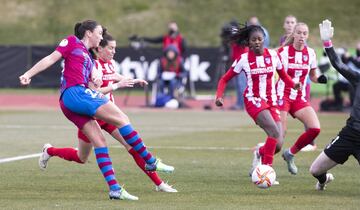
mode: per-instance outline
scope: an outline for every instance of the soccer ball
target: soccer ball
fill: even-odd
[[[255,169],[252,174],[252,182],[258,187],[262,189],[265,189],[271,187],[276,179],[276,174],[274,170],[271,166],[265,165],[258,165]]]

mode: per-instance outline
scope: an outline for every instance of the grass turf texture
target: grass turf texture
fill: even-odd
[[[179,193],[171,194],[154,192],[154,186],[149,180],[136,166],[129,154],[107,135],[110,152],[119,182],[132,194],[139,196],[140,200],[136,202],[124,201],[109,201],[107,195],[107,187],[99,171],[93,153],[85,166],[55,158],[51,159],[46,172],[39,171],[36,158],[0,164],[0,209],[203,209],[353,209],[357,209],[360,204],[358,197],[360,193],[358,186],[358,163],[352,158],[343,166],[339,166],[331,171],[335,176],[335,180],[324,193],[315,191],[314,186],[316,181],[308,172],[308,167],[321,151],[301,153],[295,158],[300,173],[294,177],[287,172],[286,164],[279,155],[276,156],[274,166],[280,185],[266,190],[257,189],[250,181],[248,174],[253,154],[248,148],[265,139],[264,132],[255,126],[245,112],[223,112],[167,111],[161,112],[139,111],[129,113],[130,118],[152,153],[162,158],[164,162],[175,166],[175,173],[171,175],[161,174],[162,178],[175,186]],[[29,112],[0,111],[0,158],[37,153],[47,141],[59,147],[77,146],[76,129],[59,111]],[[345,123],[348,114],[319,114],[323,131],[317,139],[318,148],[323,148],[337,133]],[[303,126],[296,120],[289,119],[289,128],[285,146],[288,147],[303,130]]]

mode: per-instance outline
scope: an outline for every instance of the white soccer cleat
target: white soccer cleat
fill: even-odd
[[[109,193],[109,197],[110,199],[123,200],[131,200],[135,201],[140,199],[136,196],[134,196],[130,194],[123,188],[122,189],[114,191],[110,191]]]
[[[280,185],[279,181],[275,180],[273,184],[272,185],[272,186],[276,185]]]
[[[155,171],[168,173],[172,173],[174,171],[174,167],[169,165],[164,164],[161,160],[157,158],[155,163],[151,164],[146,164],[145,166],[145,170],[150,171]]]
[[[300,150],[303,152],[307,152],[316,151],[317,147],[316,145],[309,144],[307,145]]]
[[[263,143],[258,143],[253,150],[253,159],[252,166],[249,172],[249,176],[251,177],[253,172],[257,166],[262,164],[261,161],[261,157],[259,151],[260,147],[261,147],[265,144]]]
[[[334,180],[335,179],[333,175],[331,173],[327,173],[326,175],[326,179],[325,183],[321,184],[318,182],[317,182],[315,187],[316,189],[317,190],[322,191],[326,189],[327,184]]]
[[[156,186],[155,190],[159,192],[167,192],[174,193],[179,192],[176,189],[166,183],[162,182],[160,185]]]
[[[46,170],[46,169],[48,162],[48,160],[53,156],[51,156],[47,153],[47,149],[51,147],[52,147],[52,145],[48,143],[46,145],[45,143],[42,150],[42,154],[40,155],[39,162],[39,166],[41,170]]]

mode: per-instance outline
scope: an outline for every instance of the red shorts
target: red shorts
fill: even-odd
[[[75,124],[78,128],[78,129],[82,129],[85,124],[89,121],[94,119],[95,118],[85,115],[78,114],[72,111],[65,107],[64,103],[60,99],[60,106],[62,111],[67,118],[68,119]]]
[[[110,134],[116,129],[117,129],[117,127],[113,125],[107,123],[101,120],[97,120],[98,123],[101,128]],[[78,133],[78,138],[84,141],[85,142],[90,143],[90,142],[86,135],[83,134],[79,128]]]
[[[256,119],[259,113],[264,110],[266,109],[269,110],[275,122],[281,122],[280,113],[277,106],[272,105],[268,104],[265,100],[261,99],[260,101],[256,102],[251,101],[244,97],[245,106],[246,110],[250,116],[251,117],[252,117],[256,124]]]
[[[278,107],[280,111],[285,111],[289,113],[294,117],[294,113],[301,109],[305,108],[306,107],[310,106],[310,103],[306,101],[304,101],[300,99],[293,100],[286,98],[282,98],[284,99],[278,99]]]

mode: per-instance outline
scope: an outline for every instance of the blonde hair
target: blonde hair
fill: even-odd
[[[302,22],[298,22],[295,26],[293,32],[289,35],[281,46],[283,47],[284,46],[288,46],[293,44],[294,42],[294,35],[297,27],[302,26],[306,26],[308,29],[308,25],[306,23]]]

